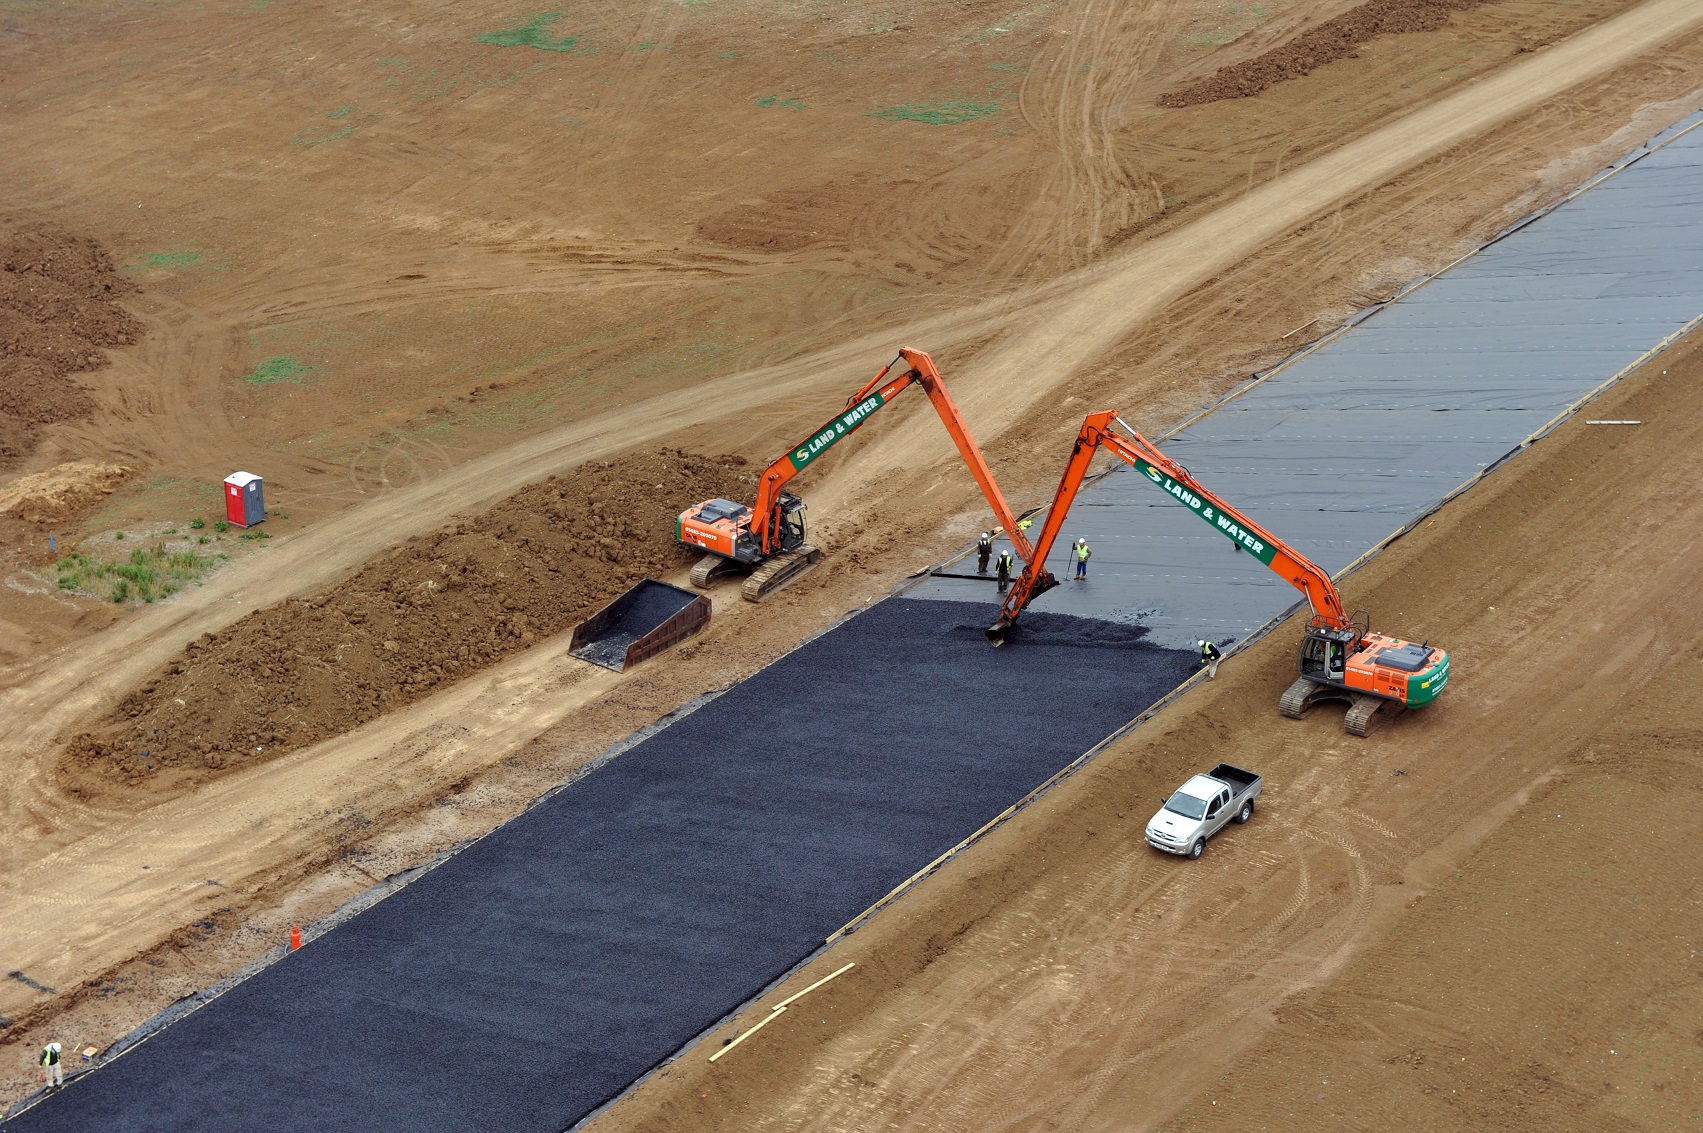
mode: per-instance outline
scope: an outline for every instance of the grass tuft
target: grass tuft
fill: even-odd
[[[136,548],[124,560],[100,561],[80,552],[73,552],[55,563],[56,586],[63,591],[93,594],[104,592],[115,604],[124,604],[133,598],[148,604],[170,596],[186,584],[199,578],[227,557],[222,554],[202,554],[191,551],[170,551],[161,543],[149,548]]]
[[[267,359],[257,364],[253,370],[240,376],[242,380],[257,386],[287,381],[296,382],[314,368],[300,362],[290,355],[279,355]]]
[[[570,35],[552,39],[549,33],[550,26],[562,17],[561,12],[547,12],[536,15],[528,22],[513,28],[480,34],[473,37],[476,42],[499,47],[531,47],[546,51],[567,52],[574,50],[578,45],[579,37]]]
[[[999,103],[981,104],[973,103],[967,100],[948,100],[941,103],[893,106],[869,112],[867,116],[890,121],[914,121],[931,125],[953,125],[962,124],[995,114],[999,109]]]
[[[195,265],[203,257],[200,252],[181,250],[152,253],[141,253],[137,255],[134,262],[136,267],[146,270],[171,270],[184,269]]]

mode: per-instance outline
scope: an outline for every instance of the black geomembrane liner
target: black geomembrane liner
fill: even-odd
[[[567,1128],[793,966],[875,901],[1180,683],[1194,667],[1192,653],[1148,646],[1142,629],[1058,615],[1034,615],[1005,649],[989,648],[981,631],[997,614],[991,604],[888,599],[801,648],[507,824],[421,878],[6,1125],[8,1133],[254,1130],[552,1133]]]

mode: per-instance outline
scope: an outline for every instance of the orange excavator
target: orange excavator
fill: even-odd
[[[1025,557],[1027,565],[1004,599],[999,620],[986,631],[990,642],[1001,644],[1027,604],[1056,583],[1043,566],[1097,449],[1106,448],[1303,593],[1313,613],[1301,647],[1298,678],[1282,696],[1279,707],[1284,716],[1298,719],[1320,700],[1337,699],[1350,702],[1344,725],[1349,732],[1364,737],[1377,725],[1380,709],[1393,703],[1416,709],[1434,700],[1447,685],[1451,663],[1445,650],[1372,632],[1364,611],[1350,618],[1328,573],[1212,493],[1185,468],[1170,459],[1112,411],[1090,414],[1084,421],[1032,555]],[[1128,434],[1127,438],[1111,430],[1114,424]]]
[[[776,460],[761,474],[756,502],[750,507],[723,499],[709,499],[681,513],[677,521],[677,542],[707,552],[690,573],[693,585],[703,589],[722,573],[741,570],[750,572],[742,585],[742,596],[757,603],[818,563],[822,552],[806,541],[804,501],[784,488],[792,478],[913,383],[922,386],[1020,556],[1026,563],[1034,551],[1016,523],[929,354],[904,346],[895,359],[847,400],[846,409],[810,434],[804,441]]]

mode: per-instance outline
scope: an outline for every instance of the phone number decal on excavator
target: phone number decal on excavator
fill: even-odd
[[[789,459],[795,470],[800,470],[829,447],[850,433],[866,418],[885,403],[886,399],[880,391],[870,395],[836,419],[809,441],[792,452]]]
[[[1270,566],[1277,550],[1246,530],[1233,518],[1219,510],[1145,460],[1138,457],[1133,461],[1139,471],[1220,531],[1266,566]]]

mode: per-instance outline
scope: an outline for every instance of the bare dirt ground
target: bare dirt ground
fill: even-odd
[[[585,465],[569,474],[526,486],[485,513],[392,549],[326,591],[259,609],[218,633],[205,633],[69,744],[55,780],[85,803],[139,784],[153,798],[344,733],[546,639],[569,631],[640,578],[687,570],[698,556],[675,541],[676,499],[754,498],[757,477],[745,457],[716,457],[666,450]]]
[[[1694,337],[1652,363],[1348,580],[1347,597],[1452,650],[1457,675],[1445,699],[1361,741],[1342,733],[1339,710],[1283,723],[1274,704],[1292,676],[1297,627],[1272,635],[943,869],[605,1114],[597,1129],[977,1130],[1676,1129],[1703,1107],[1697,1011],[1703,900],[1693,856],[1703,772],[1695,710],[1703,683],[1699,485],[1703,483],[1703,342]],[[1197,864],[1149,851],[1140,834],[1158,799],[1206,759],[1223,758],[1264,772],[1269,785],[1253,823],[1215,841]],[[850,961],[858,964],[712,1065],[706,1057],[778,1002]],[[1643,420],[1640,427],[1589,427],[1584,417]]]
[[[1690,108],[1700,48],[1677,31],[1698,14],[1672,1],[1641,6],[1475,85],[1464,81],[1627,6],[1487,5],[1433,32],[1390,38],[1257,99],[1160,112],[1157,91],[1246,49],[1218,9],[1180,4],[1006,16],[972,5],[870,26],[735,8],[712,28],[670,7],[593,33],[490,14],[498,40],[544,37],[550,50],[471,43],[466,27],[343,26],[330,70],[390,108],[373,118],[340,97],[311,132],[273,137],[278,121],[323,96],[323,74],[298,47],[265,80],[248,33],[276,19],[268,44],[291,42],[330,11],[109,14],[8,13],[76,46],[66,71],[11,71],[0,143],[77,164],[76,131],[140,130],[168,153],[139,210],[122,153],[73,188],[47,161],[31,167],[32,206],[107,240],[140,281],[149,338],[107,372],[96,423],[48,431],[28,468],[101,451],[146,469],[150,477],[86,520],[83,530],[206,509],[198,486],[245,464],[292,500],[276,539],[184,597],[133,615],[75,650],[48,651],[99,608],[32,593],[14,624],[60,626],[6,675],[7,828],[0,916],[27,982],[0,994],[9,1045],[30,1043],[45,1019],[100,1039],[250,957],[285,927],[504,817],[612,740],[701,690],[743,675],[965,536],[981,517],[926,421],[894,420],[828,459],[810,494],[836,565],[759,610],[718,603],[718,625],[663,666],[622,678],[578,667],[556,637],[352,733],[204,786],[88,806],[54,776],[58,746],[192,640],[271,603],[337,581],[389,546],[579,462],[665,441],[767,456],[884,361],[901,338],[934,348],[1005,477],[1039,496],[1080,399],[1103,399],[1163,420],[1220,391],[1311,317],[1331,318],[1487,233]],[[960,99],[947,87],[915,94],[914,61],[945,50],[1015,89]],[[609,131],[563,122],[573,145],[504,148],[505,124],[579,100]],[[753,44],[765,44],[763,92],[735,105],[706,98]],[[715,146],[696,164],[657,155],[704,132],[785,147],[783,168],[746,143]],[[189,76],[225,92],[236,109],[187,100],[166,114],[147,97]],[[1074,375],[1056,430],[1007,428]],[[543,69],[486,75],[474,49],[537,57]],[[222,174],[193,177],[206,152],[194,131],[220,131]],[[200,50],[215,32],[238,41],[218,54]],[[400,34],[427,55],[386,55]],[[192,215],[217,221],[172,243]],[[837,71],[836,44],[864,70]]]

